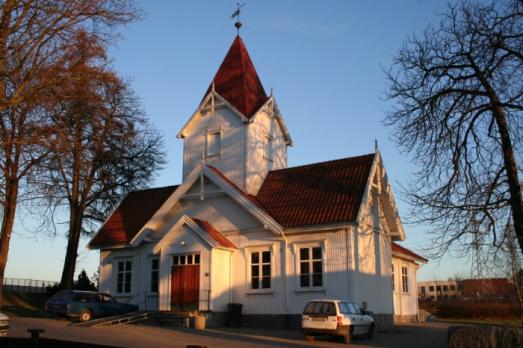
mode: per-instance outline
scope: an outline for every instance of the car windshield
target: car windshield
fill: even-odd
[[[342,302],[340,303],[339,304],[339,309],[342,314],[352,314],[347,303]]]
[[[58,292],[50,298],[50,301],[65,302],[69,301],[71,297],[71,292],[69,291],[60,291]]]

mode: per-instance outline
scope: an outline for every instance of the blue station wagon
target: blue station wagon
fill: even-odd
[[[70,318],[78,319],[80,321],[88,321],[95,317],[100,317],[109,316],[133,312],[138,310],[138,306],[130,304],[119,303],[108,294],[89,291],[66,290],[62,290],[53,295],[47,302],[45,308],[47,312],[53,314]]]

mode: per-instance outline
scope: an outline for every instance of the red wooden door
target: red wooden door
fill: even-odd
[[[173,266],[171,272],[171,305],[181,310],[198,309],[199,295],[199,281],[200,269],[199,265],[180,265],[176,266]]]

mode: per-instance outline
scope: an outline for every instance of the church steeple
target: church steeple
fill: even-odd
[[[214,91],[230,103],[247,118],[251,118],[268,99],[248,52],[239,34],[233,42],[208,89],[205,96],[211,91],[214,82]]]
[[[184,157],[183,175],[184,179],[202,163],[212,166],[241,188],[250,194],[255,194],[270,170],[285,168],[287,164],[287,147],[292,145],[292,141],[282,118],[274,96],[267,95],[241,37],[237,35],[234,40],[210,84],[205,95],[198,108],[178,134],[184,141]]]

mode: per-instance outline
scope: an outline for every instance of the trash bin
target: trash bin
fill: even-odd
[[[228,306],[228,326],[240,327],[241,325],[242,313],[242,309],[243,305],[239,303],[229,303]]]
[[[206,317],[202,315],[196,315],[194,318],[194,328],[198,330],[205,330],[206,326]]]

